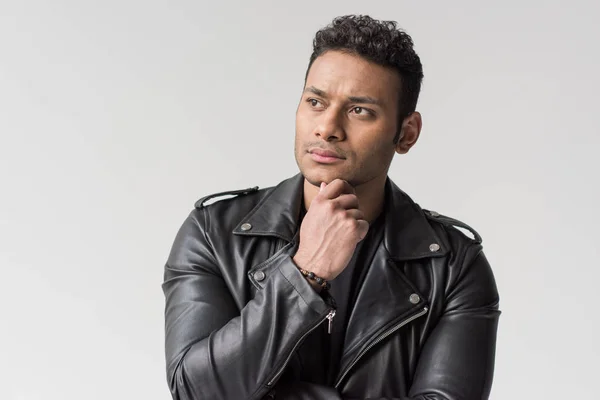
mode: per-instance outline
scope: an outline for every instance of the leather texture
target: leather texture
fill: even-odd
[[[195,208],[184,222],[176,237],[166,264],[164,276],[167,380],[174,400],[227,399],[328,399],[480,400],[488,398],[493,379],[499,298],[493,273],[483,252],[479,235],[473,231],[473,240],[455,227],[472,229],[459,221],[423,210],[389,179],[386,184],[384,237],[376,252],[349,318],[340,370],[334,388],[298,381],[295,377],[301,367],[294,353],[304,338],[325,321],[334,303],[314,291],[291,260],[299,244],[294,242],[302,199],[303,177],[299,174],[269,189],[233,191],[238,197]]]

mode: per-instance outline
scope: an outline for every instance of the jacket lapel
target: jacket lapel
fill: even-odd
[[[298,221],[303,200],[303,188],[304,178],[300,173],[293,177],[283,181],[278,185],[270,190],[260,203],[237,224],[233,231],[234,235],[257,236],[271,236],[278,237],[287,241],[292,242],[298,228]]]
[[[370,266],[357,297],[354,307],[351,311],[346,331],[344,351],[340,365],[342,370],[365,348],[388,328],[396,322],[408,317],[424,308],[426,304],[422,296],[395,266],[395,263],[391,260],[384,246],[380,245]]]
[[[427,220],[421,208],[417,205],[388,178],[386,185],[384,236],[376,252],[359,291],[354,307],[350,314],[346,332],[344,351],[340,365],[340,379],[364,353],[369,350],[371,345],[382,339],[385,335],[424,311],[428,305],[427,300],[405,276],[397,265],[405,261],[445,256],[448,252],[446,244],[442,242]]]

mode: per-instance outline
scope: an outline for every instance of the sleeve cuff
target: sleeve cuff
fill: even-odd
[[[283,276],[291,285],[308,306],[319,314],[323,314],[331,308],[325,301],[321,295],[315,290],[301,273],[291,257],[288,257],[283,260],[279,266],[279,271]]]

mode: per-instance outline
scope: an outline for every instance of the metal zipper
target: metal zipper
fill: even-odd
[[[395,332],[402,327],[416,319],[424,315],[428,312],[428,308],[426,307],[418,313],[401,322],[385,332],[381,335],[375,340],[357,356],[353,362],[348,366],[342,375],[335,384],[335,388],[337,388],[349,372],[364,355],[374,346]]]
[[[334,309],[332,310],[330,310],[330,311],[326,317],[327,320],[328,318],[328,334],[331,334],[332,327],[333,321],[334,316],[335,318],[336,310]]]
[[[326,316],[325,316],[316,324],[308,331],[301,336],[301,337],[296,343],[283,364],[272,379],[267,383],[267,386],[272,386],[279,377],[284,370],[297,348],[307,336],[315,330],[322,323],[326,320],[329,320],[328,332],[330,333],[332,321],[336,313],[335,309],[330,309]]]

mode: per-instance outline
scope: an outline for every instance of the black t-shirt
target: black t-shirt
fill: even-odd
[[[328,333],[328,321],[326,321],[311,333],[299,347],[297,353],[302,366],[301,380],[324,385],[333,385],[338,371],[343,349],[347,324],[361,286],[365,276],[383,236],[383,212],[370,225],[367,235],[357,246],[351,260],[348,265],[336,278],[331,281],[330,293],[335,300],[337,307],[335,316],[333,320],[331,334]],[[300,222],[306,213],[303,209],[300,216]]]

